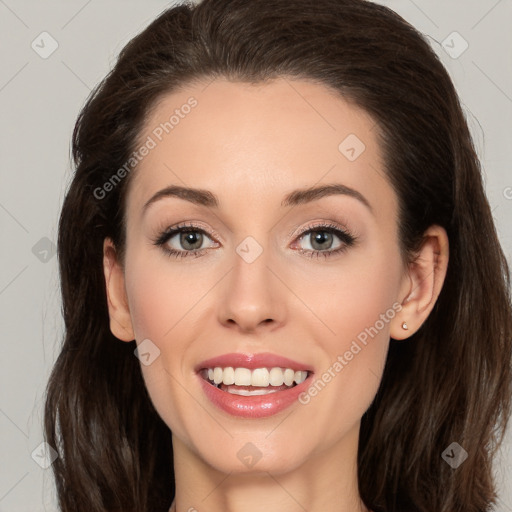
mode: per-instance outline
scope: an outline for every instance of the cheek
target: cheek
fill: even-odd
[[[355,338],[364,341],[369,329],[373,334],[375,327],[384,340],[389,332],[389,323],[400,307],[396,302],[400,285],[402,268],[399,253],[392,248],[387,250],[383,243],[368,250],[355,252],[340,261],[340,265],[319,266],[312,272],[304,272],[303,277],[298,276],[295,286],[298,295],[303,297],[323,326],[318,339],[319,343],[326,344],[329,353],[333,354],[346,349]]]
[[[160,416],[173,432],[183,438],[187,437],[187,428],[183,421],[187,416],[186,412],[190,405],[188,394],[184,393],[182,384],[185,380],[182,370],[182,359],[187,350],[187,332],[191,329],[188,315],[204,293],[204,287],[182,273],[169,271],[170,262],[164,258],[151,256],[133,251],[126,260],[126,289],[129,301],[131,319],[137,344],[148,338],[160,351],[151,364],[141,364],[141,370],[148,393],[153,404]],[[186,289],[186,293],[179,292]]]
[[[316,343],[321,346],[325,355],[314,383],[302,400],[305,405],[316,403],[314,411],[329,411],[324,424],[319,426],[320,431],[333,424],[349,429],[351,423],[362,415],[370,405],[378,389],[388,350],[390,324],[402,306],[396,302],[402,268],[398,252],[386,251],[381,244],[379,250],[368,252],[368,256],[361,254],[347,260],[336,272],[323,270],[317,281],[325,283],[323,287],[316,287],[314,293],[309,294],[310,304],[322,322],[316,332]]]
[[[187,326],[186,315],[197,305],[209,283],[199,279],[194,279],[190,273],[180,272],[175,262],[167,261],[166,256],[143,254],[141,250],[141,254],[133,253],[126,263],[126,289],[129,301],[129,308],[136,339],[140,340],[148,338],[160,346],[167,340],[173,339],[178,331]],[[170,270],[172,264],[176,270]]]

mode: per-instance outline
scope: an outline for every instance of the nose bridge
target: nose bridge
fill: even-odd
[[[271,320],[277,323],[282,322],[284,311],[284,298],[279,296],[283,292],[283,288],[271,269],[275,260],[272,256],[271,244],[266,235],[246,236],[235,248],[232,260],[232,269],[225,282],[219,307],[219,319],[222,323],[234,322],[244,329],[254,330],[260,323],[267,323]]]

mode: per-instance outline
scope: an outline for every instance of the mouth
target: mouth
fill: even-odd
[[[305,369],[296,370],[292,368],[272,367],[265,367],[252,369],[243,367],[226,367],[214,366],[216,367],[203,368],[198,372],[201,378],[211,385],[224,392],[236,395],[247,396],[265,395],[287,390],[301,384],[310,376],[312,372]]]
[[[279,355],[266,352],[257,354],[239,353],[226,354],[209,359],[200,363],[194,368],[201,388],[205,396],[214,407],[232,416],[250,419],[265,418],[277,414],[287,408],[293,406],[301,405],[299,398],[312,383],[314,372],[312,366]]]

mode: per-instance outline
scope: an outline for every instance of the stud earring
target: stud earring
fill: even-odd
[[[405,321],[402,323],[402,327],[404,330],[408,330],[408,326],[406,322]]]

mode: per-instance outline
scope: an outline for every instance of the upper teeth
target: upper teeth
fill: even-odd
[[[260,368],[252,370],[245,368],[238,368],[228,367],[224,368],[218,367],[207,369],[208,379],[216,384],[222,383],[226,385],[249,386],[257,386],[262,387],[287,385],[292,386],[294,382],[299,384],[307,378],[308,371],[295,371],[289,368],[284,369],[279,367],[269,368]]]

